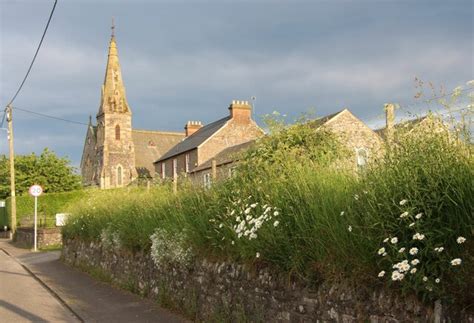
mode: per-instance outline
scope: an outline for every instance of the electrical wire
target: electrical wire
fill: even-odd
[[[5,111],[7,110],[6,107],[3,113],[2,120],[0,124],[0,129],[4,127],[3,126],[7,112]]]
[[[89,124],[77,121],[65,119],[64,118],[56,117],[51,115],[40,113],[25,109],[17,107],[12,107],[12,109],[28,113],[38,116],[46,118],[48,118],[60,121],[71,123],[75,124],[88,126]]]
[[[56,7],[57,1],[58,0],[55,0],[54,4],[49,17],[45,28],[42,36],[32,60],[26,74],[23,79],[18,89],[13,97],[7,105],[11,105],[18,95],[26,81],[35,61],[44,39],[47,31],[54,12]]]

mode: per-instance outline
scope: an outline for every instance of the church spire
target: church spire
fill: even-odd
[[[126,98],[125,87],[123,83],[121,69],[118,56],[117,46],[115,38],[115,25],[112,17],[111,36],[109,47],[108,58],[104,82],[102,89],[101,105],[100,106],[98,115],[105,113],[130,113],[130,109]]]

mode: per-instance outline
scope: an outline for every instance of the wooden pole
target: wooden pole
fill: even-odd
[[[13,134],[12,113],[12,108],[9,104],[6,111],[7,115],[8,129],[9,149],[10,171],[10,180],[11,212],[11,234],[13,235],[16,230],[16,224],[17,220],[16,215],[16,205],[15,182],[15,177],[14,154],[14,138]]]
[[[215,182],[216,182],[217,178],[217,164],[215,159],[214,158],[211,162],[212,172],[212,181]]]

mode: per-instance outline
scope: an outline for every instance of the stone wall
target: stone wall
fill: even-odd
[[[41,248],[49,246],[62,245],[62,236],[60,228],[37,228],[37,244],[38,248]],[[16,230],[13,240],[15,244],[21,247],[28,248],[33,248],[34,244],[34,229],[29,227],[21,227]]]
[[[474,316],[442,306],[438,303],[434,306],[423,305],[415,299],[398,296],[365,286],[354,288],[341,284],[322,283],[318,286],[310,287],[301,282],[290,280],[288,276],[274,271],[264,266],[256,264],[249,266],[223,262],[196,261],[190,269],[170,264],[165,267],[157,267],[148,253],[124,251],[104,248],[98,243],[69,240],[64,242],[62,258],[65,262],[149,298],[158,300],[161,305],[178,310],[187,316],[197,321],[213,321],[236,322],[244,321],[259,322],[439,322],[447,321],[458,322],[474,322]]]

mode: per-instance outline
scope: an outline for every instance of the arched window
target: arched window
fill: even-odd
[[[116,125],[115,130],[115,138],[116,140],[120,140],[120,126],[118,125]]]
[[[122,168],[123,167],[119,166],[117,168],[117,186],[122,186]]]

